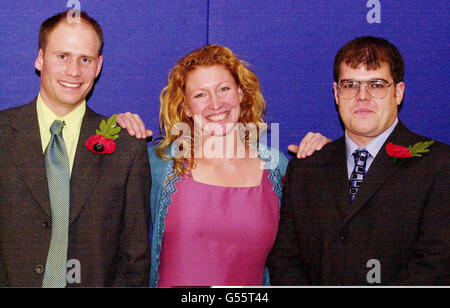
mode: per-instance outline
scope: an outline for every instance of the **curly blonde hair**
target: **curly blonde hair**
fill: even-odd
[[[262,95],[258,79],[254,73],[247,67],[247,63],[237,58],[230,49],[219,45],[208,45],[188,54],[179,61],[176,66],[171,69],[168,79],[168,84],[162,91],[160,97],[160,129],[163,134],[163,138],[158,144],[156,148],[156,152],[158,156],[165,160],[173,160],[175,175],[185,174],[191,169],[195,167],[194,161],[193,148],[191,145],[193,139],[194,125],[193,119],[185,115],[184,111],[187,101],[185,94],[186,81],[188,73],[201,66],[223,65],[232,75],[237,85],[243,91],[243,98],[241,102],[241,110],[239,122],[245,125],[253,122],[257,127],[264,122],[265,101]],[[177,135],[172,135],[172,129],[177,127],[178,123],[184,123],[190,126],[191,130],[191,138],[182,142],[182,147],[188,150],[190,155],[185,155],[182,157],[174,157],[167,154],[167,148],[171,146],[174,141],[182,135],[182,131]],[[246,133],[246,141],[248,141],[248,134]]]

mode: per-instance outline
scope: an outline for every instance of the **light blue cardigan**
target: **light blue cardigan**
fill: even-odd
[[[173,167],[173,161],[164,161],[156,155],[156,146],[154,145],[148,148],[149,157],[151,168],[152,185],[151,190],[151,228],[150,232],[151,236],[151,260],[150,287],[156,287],[159,279],[158,270],[159,269],[162,240],[165,226],[164,222],[171,202],[171,196],[176,190],[174,183],[181,179],[181,176],[173,177],[168,181],[165,180],[174,174]],[[284,154],[276,150],[263,145],[259,145],[258,150],[258,156],[266,162],[266,167],[269,172],[269,180],[274,186],[273,190],[277,194],[281,206],[282,186],[282,179],[285,173],[288,161]],[[265,270],[264,285],[269,285],[269,278],[267,268]]]

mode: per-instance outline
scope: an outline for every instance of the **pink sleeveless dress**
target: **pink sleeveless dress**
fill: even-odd
[[[225,187],[205,184],[197,182],[190,176],[183,176],[181,180],[175,183],[177,191],[172,195],[172,202],[168,209],[165,226],[160,259],[158,287],[209,286],[228,286],[263,285],[264,271],[267,256],[273,245],[277,233],[279,214],[279,201],[268,178],[269,173],[265,169],[260,186],[250,187]]]

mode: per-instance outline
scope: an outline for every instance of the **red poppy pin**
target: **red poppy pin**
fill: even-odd
[[[422,157],[422,153],[423,154],[431,151],[427,148],[434,143],[434,140],[429,140],[431,141],[419,142],[411,146],[406,147],[389,142],[386,147],[386,151],[388,155],[394,158],[394,163],[399,158],[401,158]]]
[[[114,152],[116,148],[115,139],[119,138],[118,134],[122,128],[116,126],[116,116],[115,114],[106,121],[102,120],[99,129],[96,130],[96,134],[87,139],[85,146],[91,151],[96,154],[110,154]]]

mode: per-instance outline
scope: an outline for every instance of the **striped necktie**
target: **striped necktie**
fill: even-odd
[[[364,150],[356,150],[353,154],[355,161],[355,165],[349,181],[349,185],[350,201],[351,203],[353,201],[363,180],[363,178],[366,172],[366,162],[369,155],[368,151]]]
[[[62,130],[65,124],[63,121],[55,120],[51,126],[51,139],[46,149],[44,154],[48,185],[51,209],[52,223],[51,240],[46,264],[44,277],[42,286],[45,288],[64,288],[67,283],[67,259],[68,241],[69,219],[70,189],[70,172],[68,155],[62,134]]]

